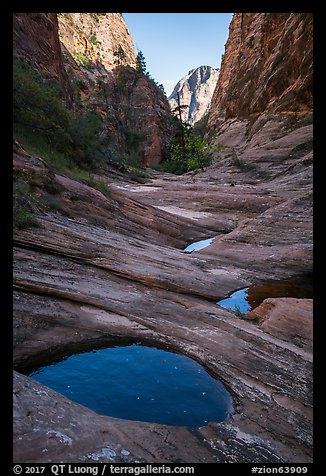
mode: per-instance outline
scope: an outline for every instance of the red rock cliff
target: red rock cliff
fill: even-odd
[[[120,13],[61,13],[15,13],[13,27],[14,37],[14,55],[26,61],[36,68],[47,72],[49,77],[59,81],[63,87],[68,105],[77,109],[90,107],[95,108],[100,112],[105,124],[105,131],[110,137],[110,149],[117,162],[122,154],[137,154],[146,166],[158,164],[164,157],[170,134],[170,108],[167,100],[153,83],[144,75],[136,74],[136,51],[128,29]],[[128,143],[138,140],[137,144],[132,146],[131,152]]]
[[[312,114],[312,70],[313,28],[312,13],[235,13],[229,28],[229,37],[226,44],[225,54],[222,62],[219,79],[212,100],[208,128],[209,132],[218,132],[227,120],[230,124],[234,119],[247,121],[246,137],[251,136],[264,126],[270,120],[281,120],[284,127],[295,128],[295,122]]]
[[[145,166],[157,165],[164,157],[170,134],[170,108],[167,100],[147,77],[136,73],[136,61],[137,55],[132,38],[121,14],[117,13],[62,13],[58,15],[59,21],[59,34],[61,39],[65,61],[72,77],[78,77],[79,83],[83,83],[82,90],[84,101],[91,101],[99,109],[107,125],[107,131],[112,139],[111,145],[117,154],[130,149],[130,142],[139,140],[138,145],[133,144],[131,153],[137,153]]]
[[[58,33],[58,23],[56,13],[13,13],[13,51],[15,56],[26,61],[37,69],[47,71],[49,77],[59,81],[63,89],[68,106],[72,106],[72,88],[62,61],[61,48]]]
[[[60,40],[74,57],[88,59],[94,63],[98,61],[109,71],[116,67],[118,63],[135,67],[136,65],[136,52],[132,38],[121,14],[117,13],[59,13],[58,15]]]

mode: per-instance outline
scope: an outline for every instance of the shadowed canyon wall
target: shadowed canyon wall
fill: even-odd
[[[63,63],[59,38],[58,33],[58,26],[57,15],[54,13],[15,13],[13,16],[13,52],[16,57],[29,63],[32,67],[46,72],[49,78],[59,81],[64,91],[66,100],[69,106],[72,106],[73,94],[69,79]]]
[[[244,140],[250,140],[261,128],[269,129],[270,138],[276,132],[294,129],[302,125],[312,116],[312,68],[313,28],[312,13],[235,13],[231,22],[218,82],[213,95],[208,123],[208,134],[219,132],[222,141],[224,135],[226,145],[237,145]],[[234,135],[229,131],[234,130]],[[237,142],[235,135],[239,138]]]

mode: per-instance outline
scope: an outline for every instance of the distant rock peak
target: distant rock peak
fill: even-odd
[[[204,65],[191,69],[188,73],[179,80],[168,99],[172,110],[176,108],[178,104],[177,93],[179,93],[181,105],[186,105],[187,107],[182,110],[182,117],[184,121],[188,121],[192,125],[203,117],[203,115],[209,110],[210,103],[216,84],[219,74],[219,70],[210,66]]]

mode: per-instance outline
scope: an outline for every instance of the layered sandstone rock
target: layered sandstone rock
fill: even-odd
[[[47,72],[49,78],[59,81],[63,89],[68,105],[72,105],[73,96],[69,79],[62,60],[60,43],[58,35],[58,23],[56,13],[13,13],[13,52],[16,57],[27,62],[37,69]]]
[[[63,209],[39,217],[39,227],[16,231],[14,237],[14,364],[18,371],[32,365],[43,365],[61,356],[107,344],[138,342],[167,347],[194,358],[223,380],[234,396],[236,413],[222,424],[210,423],[194,431],[177,427],[115,419],[98,415],[26,377],[15,375],[14,398],[15,402],[14,437],[15,461],[52,462],[58,459],[69,462],[103,461],[152,462],[310,462],[312,458],[312,355],[309,347],[302,347],[302,342],[285,333],[281,335],[239,318],[235,314],[216,305],[216,301],[233,291],[261,280],[289,276],[301,270],[311,269],[311,237],[305,189],[289,190],[280,177],[267,184],[229,186],[224,177],[214,183],[204,176],[192,180],[191,176],[178,177],[158,174],[157,178],[145,186],[109,183],[108,196],[83,183],[57,175],[51,177],[61,191],[57,196]],[[15,147],[15,167],[30,174],[50,174],[45,162]],[[209,247],[189,255],[180,251],[186,244],[209,236],[215,239]],[[294,318],[300,311],[301,302],[295,302],[290,310]],[[39,181],[35,193],[41,193],[42,181]],[[120,449],[126,449],[130,454],[125,458]]]
[[[14,55],[20,59],[29,63],[34,67],[46,72],[49,78],[59,81],[62,86],[68,105],[76,109],[94,108],[100,112],[104,123],[103,133],[110,138],[108,156],[118,162],[122,160],[124,156],[131,157],[131,161],[138,159],[145,165],[156,165],[164,158],[171,135],[170,110],[167,99],[152,81],[136,70],[136,53],[132,38],[120,13],[63,13],[58,15],[59,27],[56,13],[19,13],[14,15],[13,29],[14,33]]]
[[[151,81],[148,80],[146,76],[137,74],[131,67],[117,67],[114,72],[114,81],[113,86],[114,92],[113,97],[116,102],[113,106],[113,110],[118,121],[123,124],[122,133],[119,127],[121,143],[127,143],[127,148],[134,148],[130,142],[135,137],[139,136],[139,144],[135,146],[136,151],[145,166],[153,166],[158,164],[166,157],[169,143],[172,135],[172,126],[170,108],[166,98]]]
[[[182,109],[181,113],[183,121],[188,122],[193,125],[203,117],[208,112],[211,100],[219,74],[219,70],[209,66],[200,66],[200,67],[190,70],[177,84],[168,99],[171,107],[172,112],[178,105],[177,93],[179,93],[180,101],[180,105],[187,106]]]
[[[59,31],[64,59],[71,76],[75,84],[79,83],[81,90],[81,98],[84,104],[91,104],[99,110],[106,123],[106,133],[111,139],[110,145],[113,155],[125,153],[138,156],[144,165],[156,165],[165,157],[171,134],[170,111],[168,101],[155,84],[137,70],[137,54],[128,29],[120,13],[60,13],[59,18]]]
[[[313,37],[312,13],[235,13],[229,28],[229,35],[217,85],[213,95],[208,124],[209,133],[218,132],[221,142],[231,147],[238,147],[253,138],[261,143],[280,137],[286,132],[311,119],[312,111],[312,57]],[[258,137],[263,128],[262,137]],[[238,138],[238,143],[233,142]]]
[[[136,53],[132,38],[128,29],[120,13],[60,13],[58,16],[60,35],[60,39],[67,49],[74,57],[90,61],[95,66],[99,62],[109,71],[119,65],[128,65],[134,67],[136,66]]]
[[[31,156],[15,143],[14,167],[33,180],[35,197],[44,193],[44,178],[51,179],[57,191],[58,209],[38,214],[39,226],[14,232],[14,363],[16,371],[24,371],[28,366],[42,365],[69,354],[104,345],[135,342],[166,347],[194,358],[223,381],[234,397],[235,414],[222,423],[211,422],[195,430],[143,422],[134,422],[101,416],[18,373],[14,377],[14,462],[127,462],[186,463],[205,462],[308,463],[312,461],[312,400],[311,301],[299,299],[265,301],[258,309],[260,321],[242,319],[215,303],[235,290],[266,280],[312,273],[312,125],[306,125],[271,139],[271,130],[277,135],[285,124],[282,115],[271,116],[267,105],[253,124],[248,117],[222,115],[225,144],[236,149],[238,155],[220,160],[204,173],[179,176],[157,173],[151,182],[141,186],[97,176],[109,189],[105,195],[88,184],[54,173],[41,158]],[[141,112],[142,94],[134,90],[131,66],[124,70],[125,94],[117,95],[120,106],[133,105]],[[274,14],[243,14],[248,20],[248,38],[265,15],[269,16],[271,29],[265,22],[265,36],[274,38],[280,50],[282,42],[277,33],[282,22],[273,23]],[[214,240],[210,246],[192,254],[181,253],[190,242],[210,237]],[[283,55],[293,56],[295,30],[284,30],[283,40],[288,46]],[[309,14],[275,14],[287,25],[299,25],[295,20],[308,18]],[[104,74],[121,79],[119,67]],[[261,168],[247,167],[249,160]],[[88,74],[86,87],[94,80]],[[295,79],[290,89],[299,84]]]
[[[265,300],[258,307],[249,312],[249,317],[257,319],[260,326],[264,331],[276,336],[290,341],[312,352],[313,324],[313,303],[311,299],[279,298],[270,298]]]

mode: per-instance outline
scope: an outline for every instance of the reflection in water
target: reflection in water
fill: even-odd
[[[227,298],[216,303],[220,306],[242,314],[245,314],[262,303],[264,299],[269,298],[291,297],[294,298],[308,298],[312,299],[313,295],[313,283],[312,276],[302,276],[304,277],[289,278],[289,279],[269,281],[241,289],[233,293]]]
[[[188,253],[190,253],[194,251],[197,251],[204,248],[208,246],[213,242],[213,238],[208,238],[210,239],[203,240],[196,242],[193,243],[187,246],[183,251],[183,252]]]
[[[220,381],[211,377],[203,367],[195,361],[185,356],[146,346],[133,345],[121,347],[112,347],[70,356],[60,362],[41,368],[29,375],[33,378],[73,400],[99,413],[119,418],[193,427],[205,425],[210,421],[221,422],[233,413],[232,397]]]
[[[248,289],[248,301],[251,307],[254,308],[258,306],[264,299],[269,298],[291,297],[292,298],[306,298],[313,299],[313,281],[312,276],[305,276],[303,277],[299,277],[280,280],[275,280],[258,284],[249,288]]]
[[[248,313],[252,309],[248,301],[248,288],[244,288],[235,292],[229,297],[218,302],[217,302],[221,307],[237,312],[244,314]]]

